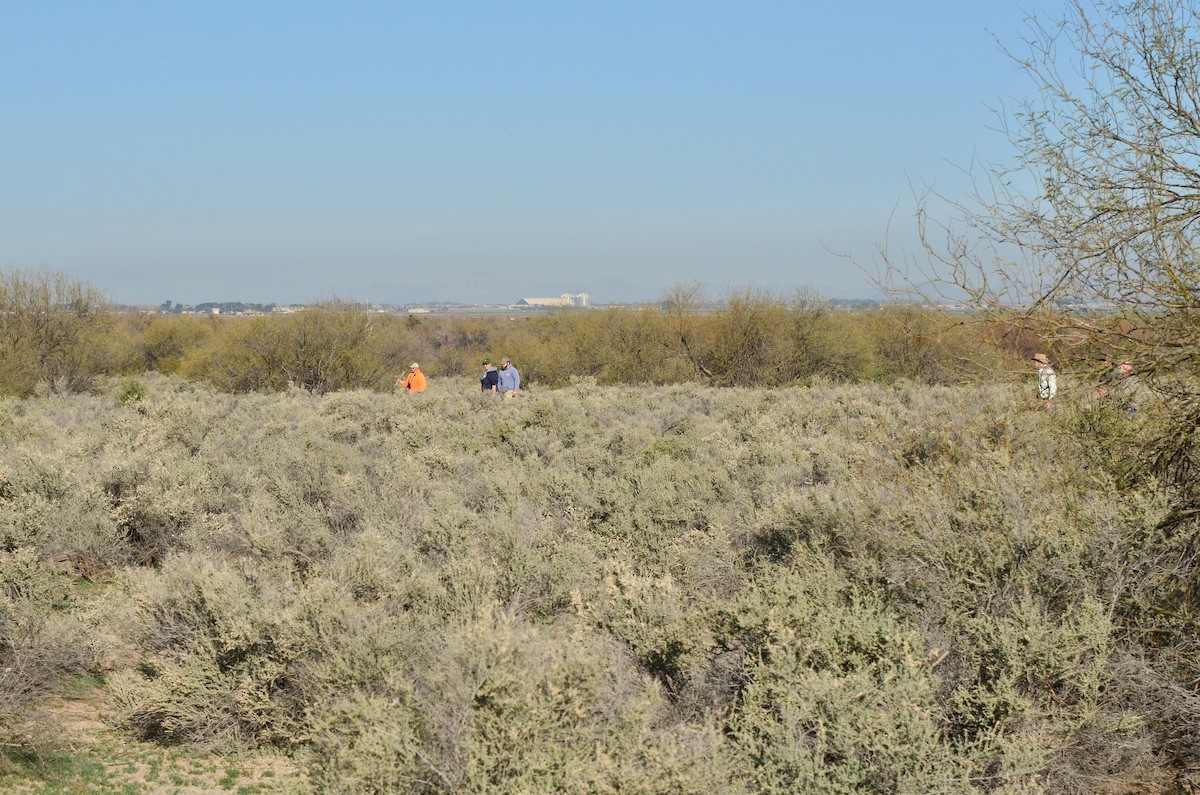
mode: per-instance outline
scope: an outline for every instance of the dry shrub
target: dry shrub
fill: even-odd
[[[96,545],[137,610],[126,626],[104,627],[132,647],[138,663],[111,677],[125,724],[145,737],[207,749],[273,744],[311,751],[310,767],[329,789],[463,791],[697,791],[779,791],[789,775],[820,791],[1021,791],[1035,786],[1115,788],[1153,758],[1185,760],[1186,732],[1152,719],[1153,692],[1168,694],[1179,722],[1190,721],[1181,645],[1177,670],[1145,646],[1143,685],[1114,660],[1135,640],[1120,622],[1150,615],[1169,593],[1162,564],[1183,553],[1185,541],[1160,527],[1167,502],[1151,485],[1094,465],[1100,446],[1075,435],[1073,413],[1034,414],[1007,388],[928,387],[909,380],[849,387],[825,380],[790,389],[610,388],[588,379],[507,402],[481,399],[472,378],[436,379],[421,399],[366,391],[226,395],[175,378],[148,376],[143,399],[119,404],[116,381],[103,396],[57,396],[0,405],[0,525],[8,545],[42,557]],[[1160,616],[1177,635],[1183,619]]]
[[[860,313],[834,312],[828,315],[825,321],[812,331],[806,346],[798,353],[803,357],[795,376],[803,383],[810,383],[817,379],[858,382],[864,380],[872,374],[875,358],[874,342]]]
[[[141,737],[161,742],[222,751],[242,749],[272,739],[280,718],[270,703],[284,663],[273,630],[287,619],[289,606],[279,590],[287,587],[288,580],[277,581],[264,570],[248,574],[230,566],[198,557],[175,555],[165,562],[159,576],[147,571],[131,579],[141,593],[140,609],[125,632],[142,652],[137,668],[112,675],[112,686],[118,706],[117,720]]]
[[[402,681],[391,685],[391,695],[374,695],[353,691],[338,695],[334,702],[318,704],[313,711],[311,748],[309,770],[310,780],[323,792],[350,795],[401,792],[417,794],[455,792],[453,781],[430,760],[423,749],[425,737],[409,688]]]
[[[57,392],[75,392],[87,390],[104,371],[105,364],[98,341],[111,321],[110,306],[100,290],[56,271],[8,268],[0,272],[0,345],[4,366],[0,368],[0,395],[32,396],[39,387]]]
[[[65,610],[70,600],[70,579],[65,572],[40,560],[30,548],[13,551],[0,551],[0,745],[23,744],[35,740],[44,740],[48,717],[40,707],[48,695],[61,692],[66,677],[88,671],[94,660],[93,650],[82,626]]]
[[[389,388],[401,362],[389,330],[398,320],[372,315],[366,306],[333,299],[300,312],[280,317],[234,318],[217,326],[218,331],[210,337],[199,338],[179,357],[178,370],[228,391],[281,391],[291,386],[319,394],[343,389],[366,388],[381,390]]]
[[[734,604],[719,608],[714,615],[712,649],[723,654],[736,654],[743,669],[736,692],[731,694],[736,708],[730,722],[731,738],[744,775],[755,792],[957,792],[966,789],[966,775],[952,763],[956,751],[941,732],[937,719],[935,657],[927,654],[919,633],[890,617],[875,599],[846,586],[827,563],[810,558],[803,574],[787,570],[771,571]]]
[[[654,731],[654,719],[661,699],[607,641],[581,631],[567,632],[535,629],[501,618],[470,630],[469,638],[452,638],[450,648],[463,684],[470,685],[471,725],[467,751],[468,790],[508,792],[618,792],[632,789],[643,792],[697,792],[728,789],[728,771],[719,749],[719,736],[709,728],[680,726]]]
[[[574,609],[598,629],[624,644],[632,659],[645,674],[654,678],[668,696],[677,701],[682,698],[690,676],[689,657],[695,653],[703,630],[697,621],[690,620],[684,595],[670,575],[639,575],[619,564],[606,575],[600,588],[573,594]]]
[[[752,287],[729,287],[716,303],[708,303],[695,285],[676,288],[657,305],[552,312],[525,317],[396,317],[367,313],[363,307],[335,299],[296,314],[250,318],[162,316],[151,319],[121,318],[122,329],[108,343],[109,372],[137,373],[137,368],[192,377],[229,392],[282,391],[291,385],[315,392],[361,388],[385,391],[406,362],[419,360],[427,374],[447,378],[478,377],[480,359],[509,354],[521,369],[526,386],[567,387],[577,378],[594,378],[599,385],[679,384],[771,387],[823,378],[845,381],[909,379],[924,383],[949,383],[965,374],[977,376],[996,362],[990,329],[976,324],[953,322],[935,312],[906,304],[848,312],[810,294],[782,295]],[[14,350],[14,378],[21,370]]]

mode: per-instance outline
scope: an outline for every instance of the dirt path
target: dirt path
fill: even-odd
[[[208,795],[215,792],[255,794],[312,792],[302,771],[293,759],[281,755],[257,754],[238,756],[205,755],[133,740],[103,722],[106,709],[104,689],[95,687],[49,701],[38,715],[31,716],[30,735],[36,738],[36,754],[11,754],[0,765],[0,791],[22,795],[58,793],[141,795]]]

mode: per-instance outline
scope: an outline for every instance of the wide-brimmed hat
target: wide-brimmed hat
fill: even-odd
[[[1031,360],[1044,364],[1048,364],[1049,361],[1047,356],[1042,353],[1036,353],[1031,356]]]

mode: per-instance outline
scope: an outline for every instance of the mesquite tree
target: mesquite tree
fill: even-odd
[[[112,317],[110,306],[100,290],[58,271],[12,269],[0,271],[0,394],[30,395],[40,383],[56,391],[78,391],[86,388],[103,369],[100,337]]]
[[[1025,41],[1005,50],[1032,82],[1031,98],[997,114],[1015,153],[1011,162],[975,170],[975,193],[964,200],[948,200],[929,191],[919,199],[917,218],[928,261],[923,268],[885,256],[883,281],[892,288],[963,299],[978,311],[1030,331],[1025,347],[1047,345],[1067,366],[1097,377],[1103,360],[1131,362],[1169,407],[1140,461],[1180,489],[1180,519],[1195,516],[1200,508],[1200,291],[1200,10],[1194,0],[1137,0],[1131,3],[1070,3],[1064,17],[1050,21],[1032,17]]]
[[[981,317],[1003,317],[1009,327],[1023,332],[1022,347],[1047,347],[1069,372],[1097,377],[1101,360],[1132,363],[1157,400],[1122,432],[1127,477],[1158,476],[1170,495],[1172,510],[1156,527],[1153,541],[1130,538],[1129,628],[1147,632],[1148,645],[1179,652],[1172,656],[1194,685],[1200,622],[1200,11],[1195,0],[1074,1],[1058,19],[1031,18],[1026,38],[1017,46],[1001,46],[1031,81],[1030,98],[996,114],[1015,152],[1010,163],[973,170],[975,193],[962,201],[927,192],[918,202],[918,223],[928,260],[899,262],[885,253],[883,281],[892,287],[965,300]],[[1088,378],[1080,377],[1080,398],[1089,397]]]

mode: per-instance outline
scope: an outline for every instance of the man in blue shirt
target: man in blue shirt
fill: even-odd
[[[498,391],[508,398],[514,397],[520,388],[520,376],[517,369],[506,356],[502,359],[499,372],[498,387]]]

